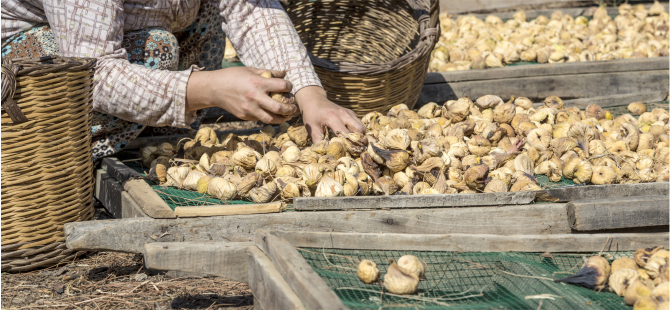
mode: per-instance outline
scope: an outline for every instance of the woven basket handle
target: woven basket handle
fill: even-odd
[[[2,78],[1,100],[2,100],[1,108],[8,114],[13,123],[22,123],[28,121],[25,115],[21,110],[18,105],[13,99],[16,89],[16,75],[21,68],[19,65],[13,64],[11,60],[7,60],[3,59],[1,68]]]

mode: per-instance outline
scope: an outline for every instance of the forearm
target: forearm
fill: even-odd
[[[185,111],[188,112],[207,108],[215,106],[213,99],[209,94],[217,86],[213,84],[215,71],[199,71],[192,73],[188,81],[186,95],[186,104]]]

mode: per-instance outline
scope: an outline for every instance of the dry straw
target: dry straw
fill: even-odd
[[[1,170],[2,220],[2,245],[1,263],[3,272],[19,272],[52,265],[71,259],[77,253],[65,247],[63,228],[65,223],[92,219],[93,212],[93,180],[91,146],[91,99],[95,59],[44,57],[39,59],[18,58],[10,61],[3,58],[3,98],[12,93],[4,87],[15,87],[12,98],[26,119],[7,114],[10,107],[3,105],[1,120],[2,137],[1,141],[2,161]]]
[[[360,118],[370,111],[386,112],[394,105],[405,103],[411,109],[417,101],[426,76],[430,54],[439,36],[438,17],[438,0],[379,0],[361,1],[357,0],[333,1],[289,0],[286,6],[286,10],[308,51],[309,56],[322,83],[328,93],[329,99],[342,106],[354,110]]]

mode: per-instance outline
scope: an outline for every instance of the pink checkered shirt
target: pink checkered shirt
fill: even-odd
[[[140,30],[150,27],[162,27],[173,33],[188,26],[194,21],[200,5],[199,0],[2,0],[2,39],[46,22],[51,26],[62,55],[68,57],[94,57],[98,59],[95,76],[93,99],[94,110],[113,115],[125,120],[155,126],[187,127],[195,118],[195,111],[185,112],[186,89],[190,73],[199,69],[195,66],[183,71],[165,71],[132,64],[127,61],[127,52],[121,45],[124,31]],[[246,66],[287,72],[287,79],[293,83],[295,92],[307,86],[321,84],[307,55],[306,50],[287,15],[276,0],[221,0],[219,4],[220,13],[223,18],[223,29]]]

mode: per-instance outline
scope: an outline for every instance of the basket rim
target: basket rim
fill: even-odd
[[[417,19],[419,26],[419,39],[414,49],[407,53],[391,61],[383,63],[367,63],[359,64],[346,62],[336,63],[326,59],[320,58],[308,51],[307,53],[313,65],[330,72],[339,73],[345,73],[357,75],[370,74],[382,74],[397,70],[412,64],[415,60],[420,59],[432,50],[437,38],[440,34],[439,19],[436,23],[435,27],[431,28],[429,24],[433,10],[436,10],[439,5],[439,0],[404,0],[414,9],[415,14],[419,15]]]

